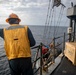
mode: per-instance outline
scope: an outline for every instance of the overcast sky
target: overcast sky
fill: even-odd
[[[7,24],[5,21],[7,17],[8,19],[9,14],[13,13],[17,14],[20,18],[21,19],[21,23],[20,24],[35,25],[45,25],[46,18],[47,14],[48,4],[49,0],[0,0],[0,24]],[[75,6],[76,1],[75,0],[62,0],[62,3],[66,5],[64,6],[70,6],[68,7],[72,6],[69,4],[73,1]]]

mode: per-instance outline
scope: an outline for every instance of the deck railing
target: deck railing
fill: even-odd
[[[38,71],[39,73],[39,75],[42,75],[42,69],[44,65],[43,66],[42,59],[43,58],[42,51],[42,46],[45,44],[40,43],[40,45],[38,46],[33,47],[32,49],[37,49],[36,56],[35,55],[35,60],[33,62],[33,69],[35,69],[34,71],[34,75],[36,75]],[[53,46],[54,44],[53,49],[53,59],[52,60],[55,64],[55,49],[59,47],[61,44],[62,46],[62,48],[61,49],[64,56],[65,43],[65,42],[69,40],[65,37],[69,35],[64,33],[64,35],[58,37],[54,37],[53,42]],[[35,66],[36,68],[36,63],[39,59],[40,61],[40,66],[36,69]],[[61,37],[62,39],[62,41],[57,44],[56,45],[56,40],[60,39]],[[38,54],[40,51],[40,56],[38,58]],[[48,51],[45,55],[49,52],[51,51]],[[50,50],[52,50],[51,48]]]

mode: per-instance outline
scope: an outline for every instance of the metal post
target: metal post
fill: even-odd
[[[74,20],[74,31],[73,35],[74,33],[73,38],[73,43],[75,41],[75,37],[76,25],[75,27],[76,23],[76,20]]]
[[[40,43],[40,75],[42,75],[42,43]]]
[[[52,62],[55,63],[55,36],[53,40],[53,46],[54,44],[53,49],[53,53]]]
[[[70,32],[69,34],[69,42],[70,42],[72,38],[72,34]],[[72,19],[70,19],[70,27],[72,27]]]
[[[75,35],[75,39],[74,40],[76,39],[76,34],[75,34],[76,32],[76,18],[75,21],[75,31],[74,35]]]
[[[62,54],[64,55],[65,43],[65,34],[64,32],[63,43],[63,47]]]

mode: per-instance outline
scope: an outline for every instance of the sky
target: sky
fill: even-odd
[[[0,0],[0,24],[7,24],[5,20],[7,20],[5,19],[9,17],[8,16],[12,13],[14,13],[18,15],[21,20],[20,24],[27,25],[45,25],[45,24],[47,13],[49,0]],[[62,3],[66,5],[64,6],[70,6],[70,3],[73,1],[75,6],[76,1],[75,0],[62,0]],[[62,18],[65,19],[65,18],[66,17]]]

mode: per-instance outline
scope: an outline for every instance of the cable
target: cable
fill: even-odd
[[[52,0],[49,0],[48,8],[46,20],[45,25],[44,31],[43,35],[42,42],[45,42],[46,35],[45,35],[47,32],[48,28],[47,24],[49,23],[47,23],[49,18],[48,19],[49,15],[49,12],[51,8],[50,9],[51,1]]]
[[[62,19],[64,7],[62,5],[61,8],[58,19],[57,24],[57,28],[55,30],[55,35],[57,35],[58,31],[58,29],[60,25]]]
[[[57,25],[55,25],[56,23],[55,23],[56,21],[55,21],[56,16],[55,16],[55,7],[54,8],[52,4],[55,4],[53,3],[54,2],[54,0],[49,0],[48,11],[47,11],[47,17],[46,17],[45,28],[44,28],[44,34],[43,35],[42,41],[45,44],[46,43],[46,44],[49,44],[49,38],[51,34],[50,34],[51,33],[51,27],[53,25],[54,27],[53,37],[55,37],[55,34],[57,36],[58,29],[57,29],[59,26],[58,27],[55,27],[55,26],[60,25],[61,20],[63,15],[63,10],[64,10],[64,7],[62,5],[60,10],[60,12],[58,17],[58,20],[57,20]],[[52,4],[51,4],[51,1],[52,1]],[[50,42],[51,42],[51,41]]]

